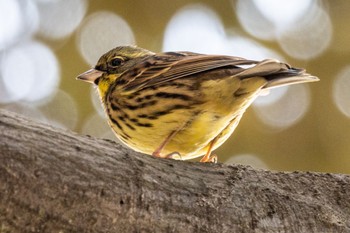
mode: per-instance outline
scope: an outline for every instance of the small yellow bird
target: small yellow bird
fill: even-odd
[[[207,55],[189,52],[176,52],[156,53],[134,46],[121,46],[111,50],[101,57],[94,68],[78,76],[77,79],[92,83],[96,86],[110,125],[118,138],[129,147],[136,151],[162,158],[190,159],[204,155],[200,162],[217,162],[217,156],[210,153],[225,142],[233,132],[248,106],[265,90],[291,84],[319,81],[319,79],[306,73],[304,69],[294,68],[287,64],[271,59],[260,61],[248,60],[243,58],[223,55]]]

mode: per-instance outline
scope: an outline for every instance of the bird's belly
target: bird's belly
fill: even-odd
[[[155,150],[159,148],[162,143],[175,131],[179,131],[169,143],[165,147],[160,153],[164,156],[173,152],[178,152],[182,154],[189,149],[182,150],[182,145],[175,142],[174,143],[174,139],[178,139],[182,128],[184,128],[185,124],[193,117],[191,112],[187,110],[177,110],[161,117],[157,119],[152,120],[148,120],[147,123],[140,121],[142,126],[134,127],[136,129],[132,129],[125,127],[123,127],[123,132],[111,122],[110,124],[117,137],[124,143],[136,151],[151,155]],[[127,135],[127,138],[121,135]],[[123,123],[119,124],[123,126]],[[187,135],[181,135],[185,137]],[[186,138],[183,139],[186,141]]]
[[[201,156],[205,154],[209,148],[209,145],[212,140],[216,139],[213,150],[217,148],[228,139],[236,127],[240,119],[241,115],[237,116],[230,115],[226,116],[221,116],[219,117],[217,113],[211,112],[206,112],[201,114],[188,126],[177,134],[172,141],[168,145],[167,149],[179,152],[183,159],[190,159],[195,158]]]
[[[164,116],[154,121],[150,121],[150,125],[143,127],[139,127],[135,130],[123,127],[124,132],[120,132],[120,129],[113,124],[111,125],[118,138],[128,146],[137,151],[147,154],[152,154],[164,141],[171,134],[176,130],[179,130],[175,135],[166,145],[160,153],[164,156],[171,153],[177,152],[181,155],[181,159],[189,159],[201,156],[206,152],[209,143],[223,131],[230,122],[233,116],[228,116],[218,115],[218,113],[208,111],[196,114],[194,112],[187,110],[179,110]],[[229,132],[225,132],[215,145],[215,149],[227,139],[234,129],[234,128]],[[123,133],[132,139],[132,140],[120,137]]]
[[[181,100],[162,101],[162,105],[156,105],[154,109],[148,108],[142,110],[147,111],[140,114],[140,110],[136,116],[132,111],[126,112],[130,119],[123,119],[127,122],[118,122],[122,129],[118,128],[118,124],[110,123],[118,137],[126,144],[133,149],[142,153],[151,154],[157,150],[168,139],[169,139],[165,145],[160,152],[162,157],[175,152],[179,153],[182,159],[189,159],[201,156],[206,153],[212,140],[216,140],[213,149],[219,147],[231,135],[238,123],[243,113],[257,95],[258,87],[251,91],[247,89],[245,83],[251,82],[248,79],[241,82],[239,86],[236,85],[230,86],[230,80],[210,81],[203,84],[201,95],[202,103],[196,104],[184,104]],[[144,117],[139,116],[154,116],[155,111],[159,112],[156,118]],[[264,84],[263,80],[258,80],[256,85],[260,86]],[[165,111],[157,111],[159,109],[169,109]],[[131,123],[131,119],[139,121]],[[118,120],[118,117],[111,118]],[[170,135],[174,135],[170,139]],[[186,105],[186,108],[181,107]],[[221,90],[225,88],[228,90]]]
[[[169,118],[176,117],[172,127],[169,128],[180,129],[162,150],[162,155],[166,155],[175,152],[179,153],[181,155],[181,159],[190,159],[198,157],[206,153],[208,149],[209,144],[214,138],[218,137],[217,141],[214,145],[214,149],[221,145],[225,141],[227,140],[234,130],[240,118],[232,124],[231,123],[235,116],[229,115],[220,115],[216,112],[208,111],[196,114],[187,112],[187,116],[174,113],[174,116],[169,116]],[[151,153],[173,132],[168,131],[166,134],[159,134],[156,132],[164,132],[162,129],[172,123],[165,119],[164,120],[158,119],[151,132],[143,131],[144,136],[141,138],[154,138],[143,142],[148,145],[142,148],[144,149],[148,147]],[[158,146],[154,147],[156,141]]]

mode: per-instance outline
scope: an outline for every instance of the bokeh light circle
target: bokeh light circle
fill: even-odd
[[[4,0],[0,0],[0,50],[7,48],[21,40],[28,38],[32,35],[38,30],[39,18],[37,8],[33,1]]]
[[[184,7],[177,11],[175,15],[172,17],[167,26],[164,34],[163,45],[163,51],[172,51],[185,50],[203,53],[217,53],[221,52],[225,37],[225,32],[221,21],[216,13],[209,7],[203,4],[192,4]]]
[[[332,23],[328,14],[321,3],[315,0],[297,0],[293,1],[283,0],[238,0],[235,7],[236,13],[240,23],[245,30],[252,35],[258,38],[266,40],[277,40],[282,49],[290,56],[297,59],[301,59],[305,60],[312,59],[318,56],[328,48],[330,44],[333,32]]]
[[[135,39],[132,30],[126,21],[121,17],[111,12],[98,12],[91,15],[84,21],[78,33],[77,41],[77,45],[82,55],[86,62],[92,66],[95,65],[100,56],[115,47],[123,45],[131,45],[135,44]]]
[[[6,103],[16,101],[25,97],[31,91],[34,86],[35,82],[35,69],[32,63],[30,56],[21,48],[15,48],[15,49],[8,51],[1,60],[1,67],[0,71],[2,80],[0,88],[0,103]]]
[[[237,0],[235,7],[237,17],[244,30],[250,34],[258,38],[266,40],[273,40],[275,37],[275,27],[272,21],[266,18],[259,10],[253,1],[254,0]]]
[[[334,80],[333,89],[333,99],[336,105],[341,112],[346,116],[350,118],[350,66],[347,66],[338,74],[335,81]]]
[[[71,0],[67,1],[61,0],[57,0],[53,1],[38,1],[37,4],[39,12],[40,18],[40,27],[39,31],[43,36],[56,39],[65,37],[71,34],[81,22],[86,12],[87,6],[86,0]]]
[[[278,41],[282,49],[290,56],[297,59],[307,60],[312,59],[318,56],[324,52],[329,46],[332,38],[333,30],[331,20],[327,12],[322,8],[317,5],[312,8],[304,18],[300,19],[297,23],[297,27],[293,26],[278,33]]]
[[[5,103],[16,101],[21,99],[32,102],[39,101],[43,101],[51,95],[53,94],[59,83],[59,66],[55,56],[51,50],[43,44],[33,41],[28,41],[28,42],[21,44],[6,52],[2,58],[0,66],[1,68],[0,73],[2,80],[0,87],[1,92],[0,97],[0,102]]]
[[[298,20],[307,14],[309,9],[313,2],[315,5],[315,0],[292,0],[294,1],[286,0],[253,0],[253,2],[261,14],[267,19],[273,23],[277,30],[282,30]]]
[[[18,35],[20,31],[22,26],[21,21],[21,12],[19,3],[15,0],[11,1],[5,0],[0,0],[0,49],[4,48],[5,47]]]
[[[284,86],[282,87],[276,88],[271,90],[267,90],[267,94],[263,93],[264,94],[263,96],[259,96],[253,103],[253,105],[255,105],[261,107],[270,105],[275,103],[281,99],[287,92],[289,88],[289,86]]]
[[[261,104],[261,103],[257,102],[253,104],[253,109],[255,110],[256,114],[261,121],[273,129],[285,129],[297,123],[306,113],[309,108],[311,100],[309,88],[305,85],[294,85],[289,87],[286,93],[285,93],[276,100]],[[276,90],[271,89],[271,93]],[[267,97],[257,97],[260,98],[269,98]]]

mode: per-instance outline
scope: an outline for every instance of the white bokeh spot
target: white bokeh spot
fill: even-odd
[[[78,33],[77,45],[82,55],[86,62],[92,66],[95,65],[98,60],[103,54],[112,49],[118,46],[127,45],[131,45],[135,44],[135,39],[132,30],[126,21],[121,17],[111,12],[106,12],[104,11],[95,13],[86,18]]]
[[[340,71],[336,78],[333,85],[333,99],[336,105],[341,112],[346,116],[350,118],[350,66],[346,66],[341,72]]]
[[[203,4],[192,4],[184,7],[177,11],[177,13],[172,17],[167,26],[164,34],[163,47],[163,51],[170,51],[185,50],[203,53],[221,53],[223,50],[223,45],[225,38],[225,33],[224,28],[217,14],[207,6]]]
[[[59,66],[53,51],[43,44],[33,41],[29,41],[7,51],[1,59],[0,68],[1,66],[0,74],[2,78],[0,85],[1,94],[0,95],[0,102],[7,103],[20,100],[24,100],[33,102],[37,101],[41,101],[53,94],[59,83]]]
[[[4,0],[0,0],[0,51],[7,48],[21,40],[31,37],[38,29],[39,22],[39,18],[37,8],[33,1]]]
[[[259,103],[253,104],[253,108],[261,121],[273,129],[285,129],[295,124],[303,118],[309,108],[311,100],[310,96],[310,92],[309,88],[305,85],[293,85],[288,87],[287,92],[278,97],[277,100],[269,101],[264,102],[266,103]],[[266,97],[257,97],[260,98],[268,98]],[[275,90],[271,90],[272,93]]]
[[[87,4],[86,0],[71,0],[67,1],[63,0],[58,0],[52,1],[39,1],[37,3],[40,16],[40,27],[39,32],[44,36],[49,38],[58,39],[65,37],[71,34],[75,30],[82,20],[86,12],[87,8]]]
[[[286,0],[253,0],[254,3],[263,16],[272,22],[273,22],[277,30],[284,30],[283,28],[289,26],[296,21],[305,15],[309,9],[314,0],[292,0],[294,1]]]
[[[235,9],[238,19],[245,31],[257,38],[267,40],[276,40],[285,53],[294,58],[302,60],[308,60],[316,58],[324,52],[330,45],[333,33],[333,28],[331,20],[327,12],[319,1],[313,0],[297,0],[293,1],[283,0],[237,0]]]

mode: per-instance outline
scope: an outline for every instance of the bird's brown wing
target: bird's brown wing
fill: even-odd
[[[128,91],[133,90],[137,91],[145,88],[161,84],[170,81],[183,78],[194,74],[222,67],[228,67],[237,70],[237,74],[245,70],[244,66],[256,65],[258,62],[237,57],[214,55],[207,55],[185,52],[170,52],[168,53],[164,53],[151,56],[137,64],[122,75],[121,76],[118,81],[123,85],[123,90]]]
[[[133,91],[137,91],[145,88],[159,85],[170,81],[187,77],[199,73],[219,68],[225,68],[230,69],[230,74],[242,79],[253,77],[264,77],[267,81],[265,88],[272,88],[285,85],[308,82],[318,81],[319,79],[306,73],[304,69],[294,68],[285,63],[272,59],[266,59],[262,61],[247,60],[239,57],[216,55],[207,55],[185,52],[170,52],[150,56],[141,62],[137,64],[120,76],[119,81],[122,85],[125,92]],[[222,76],[212,78],[222,78]],[[197,78],[202,76],[196,76]]]

